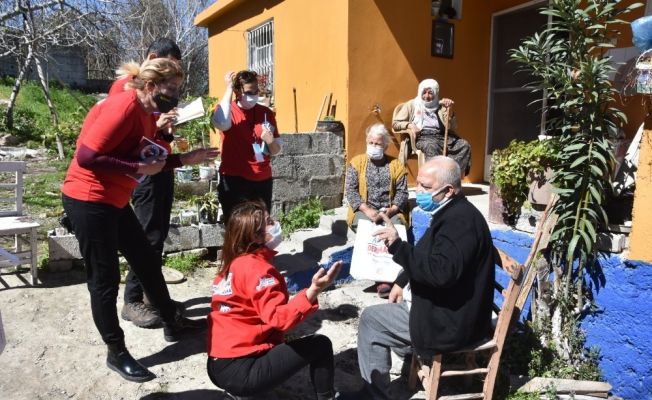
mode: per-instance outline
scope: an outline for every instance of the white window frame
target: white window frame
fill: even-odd
[[[272,97],[274,90],[274,21],[271,19],[247,30],[247,63],[248,69],[256,72],[260,75],[267,75],[268,89]]]

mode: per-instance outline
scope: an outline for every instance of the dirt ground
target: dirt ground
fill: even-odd
[[[178,399],[189,400],[226,398],[221,390],[213,385],[206,373],[206,334],[172,344],[164,341],[161,329],[141,329],[128,322],[120,321],[126,336],[127,346],[134,357],[154,372],[158,377],[152,381],[140,384],[127,381],[105,366],[106,349],[92,321],[84,270],[73,270],[68,272],[50,273],[44,272],[39,275],[41,284],[35,288],[29,285],[29,274],[4,272],[0,276],[0,310],[7,342],[4,352],[0,356],[0,399],[22,400],[45,399]],[[355,282],[322,294],[320,298],[320,310],[290,334],[301,335],[317,332],[328,335],[333,342],[336,362],[336,387],[340,390],[354,390],[361,386],[356,357],[356,340],[358,317],[364,306],[381,301],[374,294],[361,292],[367,282]],[[210,285],[215,272],[214,268],[199,269],[183,283],[169,285],[172,298],[185,303],[188,317],[195,318],[205,317],[210,310]],[[313,399],[307,368],[304,369],[264,398],[273,399]],[[410,398],[409,394],[404,392],[404,377],[394,381],[398,389],[397,398]],[[122,306],[122,284],[117,305]]]

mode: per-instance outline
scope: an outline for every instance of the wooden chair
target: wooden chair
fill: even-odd
[[[403,164],[407,164],[407,159],[410,154],[404,154],[407,150],[407,146],[409,146],[411,150],[411,154],[417,154],[418,166],[419,168],[425,161],[425,154],[421,151],[416,148],[416,137],[407,130],[398,131],[394,130],[393,126],[393,122],[396,118],[396,116],[401,109],[405,103],[399,103],[394,109],[392,119],[392,132],[399,136],[400,146],[400,153],[405,155],[399,158]]]
[[[412,357],[412,363],[408,385],[414,390],[418,377],[426,391],[426,399],[431,400],[439,399],[446,400],[486,399],[491,400],[500,360],[506,337],[515,314],[519,315],[520,311],[515,305],[520,292],[525,268],[502,251],[498,250],[501,260],[501,266],[511,277],[507,290],[495,281],[496,288],[504,298],[500,308],[494,305],[494,309],[498,314],[498,318],[492,338],[486,342],[450,353],[463,356],[466,362],[466,366],[451,366],[446,370],[442,370],[442,359],[445,354],[435,355],[430,364],[423,364],[416,355]],[[438,397],[439,379],[444,377],[465,376],[470,377],[474,375],[484,375],[484,384],[482,393],[470,393]],[[488,353],[487,367],[477,367],[476,358],[477,353]]]
[[[0,162],[0,236],[13,236],[13,247],[7,249],[0,247],[0,268],[5,268],[29,264],[31,269],[32,284],[36,285],[38,281],[37,274],[37,228],[41,225],[23,214],[23,174],[26,169],[26,162]],[[25,244],[29,245],[29,251],[22,250]]]

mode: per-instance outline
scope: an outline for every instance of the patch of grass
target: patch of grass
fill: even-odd
[[[94,96],[88,95],[78,91],[61,88],[57,85],[50,85],[50,96],[56,108],[60,125],[58,131],[52,122],[49,109],[40,85],[34,81],[24,81],[19,93],[14,111],[14,125],[12,129],[7,129],[5,118],[6,106],[0,107],[0,129],[17,136],[24,143],[31,141],[40,143],[50,150],[55,150],[54,142],[55,132],[59,133],[63,140],[66,153],[71,154],[83,120],[87,112],[97,100]],[[8,99],[13,88],[14,78],[1,78],[0,83],[0,98]]]
[[[284,233],[289,234],[299,229],[314,228],[318,226],[320,218],[320,216],[324,214],[324,208],[320,200],[315,197],[311,197],[289,210],[288,214],[281,214],[279,219]]]
[[[175,256],[167,256],[164,260],[164,265],[168,267],[176,270],[183,273],[185,275],[191,274],[193,272],[197,269],[203,267],[204,261],[200,257],[193,255],[182,254]]]
[[[63,182],[69,162],[69,160],[57,161],[59,160],[52,160],[48,162],[47,169],[48,170],[33,172],[25,176],[23,201],[27,209],[29,214],[34,215],[45,213],[47,216],[52,217],[60,215],[63,210],[61,199],[60,187]],[[38,168],[38,166],[30,165],[29,169]]]

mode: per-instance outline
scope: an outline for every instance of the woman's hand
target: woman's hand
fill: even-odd
[[[204,148],[200,149],[197,149],[180,155],[182,165],[191,165],[198,164],[215,159],[220,153],[217,148]]]
[[[306,296],[309,301],[314,304],[317,299],[318,294],[330,286],[340,272],[343,262],[341,261],[336,261],[327,272],[324,268],[320,268],[317,272],[312,278],[312,282],[310,287],[306,291]]]
[[[178,113],[176,108],[168,112],[160,114],[160,115],[156,122],[157,130],[167,129],[168,133],[173,133],[169,131],[172,130],[177,119]]]
[[[448,108],[454,105],[454,101],[452,99],[446,98],[442,98],[439,103],[442,106],[446,108]]]
[[[166,157],[160,157],[156,158],[152,157],[150,158],[138,163],[140,164],[138,168],[137,173],[143,175],[154,175],[158,173],[162,170],[165,165],[166,161],[165,162]]]
[[[416,138],[416,137],[420,131],[414,123],[409,123],[407,127],[408,132]]]
[[[373,223],[377,223],[381,221],[381,218],[378,211],[373,208],[368,206],[366,203],[362,203],[359,207],[359,210],[363,212]]]
[[[267,145],[271,145],[274,142],[275,138],[274,138],[272,130],[267,127],[268,126],[263,125],[262,131],[261,134],[261,138]]]
[[[228,89],[232,89],[233,87],[233,81],[235,77],[236,73],[234,71],[230,71],[225,74],[224,78],[227,90]]]

